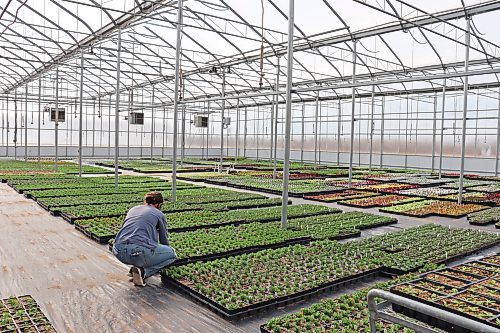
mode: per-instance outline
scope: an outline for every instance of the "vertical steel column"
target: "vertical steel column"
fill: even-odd
[[[286,97],[286,111],[285,134],[284,168],[283,169],[283,182],[282,205],[281,227],[286,230],[288,221],[288,195],[289,177],[290,155],[291,127],[292,102],[293,66],[293,58],[294,20],[294,0],[289,0],[288,31],[287,65],[287,74]]]
[[[54,169],[56,173],[58,170],[58,131],[59,123],[58,125],[59,119],[59,67],[57,64],[56,71],[56,85],[55,83],[56,90],[56,94],[55,115],[55,158]]]
[[[247,140],[248,128],[247,124],[248,116],[248,111],[246,107],[245,106],[244,119],[245,119],[244,124],[245,124],[244,129],[244,157],[246,157],[247,145]],[[208,155],[208,149],[207,151],[207,157]]]
[[[352,90],[352,99],[351,104],[352,102],[351,117],[350,145],[349,168],[349,178],[348,185],[350,189],[352,187],[353,169],[353,160],[354,138],[355,106],[355,88],[353,85]],[[357,40],[353,40],[353,65],[352,82],[355,86],[356,75],[356,71],[357,53],[356,48],[357,44]]]
[[[4,101],[2,98],[2,110],[1,108],[2,116],[2,139],[1,137],[2,148],[4,145],[4,137],[5,129],[4,131],[5,122],[4,109],[5,111],[4,105]]]
[[[166,108],[167,107],[163,106],[163,123],[162,140],[162,153],[161,157],[164,158],[165,149],[166,143],[165,145],[166,127]]]
[[[409,99],[407,95],[406,102],[406,113],[405,138],[405,160],[404,169],[407,169],[408,159],[408,127],[409,109]]]
[[[82,175],[82,155],[83,137],[83,133],[82,135],[83,129],[83,89],[84,73],[83,75],[84,67],[84,51],[85,50],[81,49],[80,75],[79,100],[79,142],[78,157],[79,173],[79,177],[83,176]]]
[[[131,122],[130,116],[131,118],[130,110],[132,109],[133,105],[133,100],[134,96],[133,94],[133,90],[129,90],[128,99],[127,121],[127,160],[131,159],[130,158],[130,120]]]
[[[111,115],[112,103],[111,94],[109,95],[108,112],[108,158],[112,157],[111,156]]]
[[[206,143],[206,157],[208,160],[209,156],[209,139],[210,129],[211,121],[209,121],[208,124],[207,128]],[[208,101],[207,104],[207,117],[211,116],[210,115],[210,101]]]
[[[319,92],[320,91],[316,92],[315,107],[315,127],[314,142],[314,168],[316,171],[318,164],[318,135],[319,131],[318,126],[319,103]]]
[[[271,163],[273,161],[273,157],[274,139],[274,110],[276,106],[276,101],[275,96],[271,97],[273,98],[271,108],[271,117],[270,122],[271,126],[270,145],[270,152],[269,159]]]
[[[10,156],[9,155],[9,131],[10,133],[9,124],[9,98],[7,94],[6,103],[6,128],[7,132],[6,135],[6,157]]]
[[[301,162],[304,162],[304,156],[305,132],[305,123],[304,125],[305,117],[305,103],[302,103],[302,107],[301,128],[301,158]]]
[[[152,88],[152,92],[151,109],[152,114],[151,117],[151,124],[150,151],[150,160],[152,164],[153,157],[154,139],[155,134],[155,130],[154,121],[155,123],[154,114],[154,105],[155,91],[155,87],[153,84]]]
[[[121,70],[120,72],[121,58],[121,35],[122,31],[120,27],[118,30],[117,51],[117,62],[116,66],[117,70],[116,75],[116,86],[115,109],[115,167],[115,188],[119,187],[118,186],[119,150],[119,118],[120,96],[120,78]]]
[[[25,140],[24,144],[25,152],[25,161],[29,160],[28,159],[28,147],[27,142],[28,134],[27,136],[28,126],[28,84],[26,84],[25,89],[25,129],[24,134]]]
[[[92,157],[94,157],[95,153],[95,123],[96,105],[96,98],[93,99],[92,116]]]
[[[224,140],[225,110],[225,98],[226,74],[226,70],[224,67],[222,70],[222,99],[223,97],[221,104],[221,127],[220,136],[221,134],[220,141],[220,161],[219,172],[222,172],[224,158],[223,160],[224,150]]]
[[[341,101],[339,98],[338,103],[338,115],[337,134],[337,165],[340,165],[340,149],[341,133],[342,113],[342,108]]]
[[[235,142],[236,146],[235,153],[235,162],[236,164],[239,157],[239,134],[240,120],[239,103],[239,99],[237,99],[237,104],[236,113],[237,111],[236,118],[236,127]]]
[[[374,117],[375,101],[375,97],[374,90],[375,92],[375,87],[376,86],[372,85],[371,104],[370,126],[370,143],[369,164],[369,168],[370,172],[372,170],[373,150],[373,145],[374,125]]]
[[[464,173],[465,165],[466,143],[467,118],[468,100],[468,78],[469,66],[470,44],[470,37],[471,21],[471,17],[469,16],[466,18],[467,22],[466,45],[465,67],[464,88],[464,94],[463,98],[464,100],[462,125],[461,152],[460,176],[459,185],[458,204],[462,204],[463,194]]]
[[[177,156],[178,134],[178,119],[179,97],[180,71],[181,49],[181,45],[183,13],[183,0],[178,0],[177,24],[176,35],[176,47],[175,70],[174,100],[174,117],[173,150],[172,175],[172,194],[171,201],[174,202],[176,201],[177,170]]]
[[[380,155],[380,168],[384,167],[383,166],[384,143],[385,120],[385,96],[382,96],[382,100],[381,119],[381,128]]]
[[[443,82],[442,99],[441,127],[440,140],[440,147],[439,168],[439,179],[443,178],[442,177],[443,152],[444,142],[444,133],[445,127],[444,128],[445,117],[445,112],[446,92],[446,80],[445,78]]]
[[[499,172],[499,167],[500,147],[500,88],[499,91],[499,97],[498,114],[497,133],[497,140],[496,157],[495,172],[495,176],[498,176]]]
[[[434,96],[434,105],[433,120],[432,139],[432,155],[431,172],[434,172],[435,168],[435,155],[436,151],[435,147],[436,143],[436,138],[437,118],[437,93],[435,93]]]
[[[16,89],[14,96],[14,119],[15,123],[14,124],[14,141],[13,139],[14,145],[14,159],[17,160],[17,130],[18,132],[17,123],[17,117],[18,119],[17,112],[17,91]]]
[[[181,138],[181,166],[185,165],[184,164],[185,154],[186,133],[186,106],[184,103],[182,107],[181,122],[182,123],[181,130],[182,131]],[[185,83],[183,83],[182,88],[182,96],[184,99]]]
[[[275,101],[275,121],[273,127],[274,125],[274,132],[273,163],[273,179],[276,179],[277,169],[277,143],[278,133],[277,135],[278,129],[278,122],[279,100],[279,96],[277,93],[274,97]],[[277,67],[275,90],[276,94],[279,90],[280,70],[280,57],[277,57]]]

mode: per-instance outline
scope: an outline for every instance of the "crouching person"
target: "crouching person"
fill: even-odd
[[[145,280],[158,272],[175,261],[176,257],[175,250],[169,245],[167,223],[165,216],[160,210],[164,201],[161,193],[157,192],[152,192],[145,195],[144,200],[144,204],[131,208],[128,212],[123,225],[117,235],[113,247],[113,253],[121,262],[132,266],[129,273],[132,277],[132,282],[137,286],[145,286]]]

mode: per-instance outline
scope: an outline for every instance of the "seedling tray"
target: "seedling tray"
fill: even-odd
[[[404,216],[411,217],[416,218],[414,217],[421,218],[425,218],[430,216],[434,214],[430,213],[426,214],[423,215],[420,215],[408,214],[404,212],[398,212],[390,211],[384,208],[380,208],[379,211],[380,212],[391,214]]]
[[[5,325],[0,325],[0,332],[11,333],[25,332],[48,333],[56,333],[56,331],[51,324],[34,299],[29,294],[24,296],[14,297],[7,299],[0,300],[0,304],[4,306],[4,310],[0,312],[0,317],[7,319],[8,317],[10,323]],[[15,302],[15,305],[11,305],[11,302]],[[19,315],[18,312],[22,312],[22,315]]]
[[[353,284],[376,276],[380,273],[378,268],[354,275],[321,285],[317,287],[300,292],[267,301],[257,303],[244,307],[232,310],[227,309],[214,301],[191,288],[172,278],[162,274],[162,283],[173,286],[184,292],[194,299],[208,307],[219,315],[227,319],[234,319],[239,317],[248,316],[257,312],[263,311],[289,304],[294,303],[300,300],[307,299],[315,295],[336,289],[343,286]]]
[[[228,251],[224,252],[216,253],[205,255],[195,256],[177,260],[171,266],[179,266],[187,264],[192,262],[205,261],[209,261],[222,258],[236,255],[245,254],[251,253],[267,249],[272,249],[277,248],[284,247],[297,244],[308,244],[312,241],[312,237],[301,237],[277,243],[264,245],[258,245],[241,248]]]
[[[216,228],[224,226],[232,225],[237,226],[242,224],[255,223],[260,223],[275,222],[280,220],[280,216],[276,218],[265,218],[253,220],[243,220],[227,222],[216,223],[207,225],[201,225],[186,227],[173,228],[169,228],[169,232],[181,232],[192,231],[200,229],[211,228]],[[335,212],[324,211],[322,212],[318,212],[296,216],[289,216],[288,219],[302,218],[316,216],[332,214],[337,214],[341,211]]]

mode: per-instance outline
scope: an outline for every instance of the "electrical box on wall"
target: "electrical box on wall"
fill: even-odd
[[[144,113],[135,112],[131,112],[128,118],[131,125],[144,125]]]
[[[44,108],[44,112],[49,112],[50,116],[50,121],[55,122],[57,117],[57,121],[60,122],[65,122],[65,118],[66,113],[65,112],[65,108],[61,108],[49,107],[48,106]]]
[[[223,120],[223,124],[226,126],[230,126],[231,124],[231,117],[224,117]]]
[[[198,115],[194,117],[194,126],[200,128],[208,128],[208,124],[209,120],[208,121],[208,116],[204,115]]]

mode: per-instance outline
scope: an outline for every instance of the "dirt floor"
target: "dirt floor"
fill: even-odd
[[[224,320],[203,306],[192,301],[182,293],[163,286],[158,277],[150,278],[148,287],[142,288],[134,287],[128,280],[126,266],[117,261],[104,245],[99,245],[81,234],[61,218],[51,216],[34,202],[18,194],[4,183],[0,186],[0,297],[29,294],[33,295],[54,325],[58,332],[201,332],[205,333],[216,332],[259,332],[259,326],[274,316],[293,312],[300,308],[318,301],[318,297],[307,301],[232,322]],[[363,232],[364,236],[394,231],[399,229],[431,222],[454,227],[472,227],[464,219],[456,220],[440,218],[415,219],[398,216],[400,223],[395,226],[380,228]],[[324,294],[319,298],[335,296],[341,293],[352,292],[351,288]],[[474,228],[498,232],[492,226]],[[294,204],[313,202],[292,198]],[[355,287],[361,288],[379,280],[372,280]],[[483,253],[492,253],[500,249],[496,247]],[[346,211],[355,210],[349,207],[337,206]],[[366,211],[379,212],[375,209]]]

